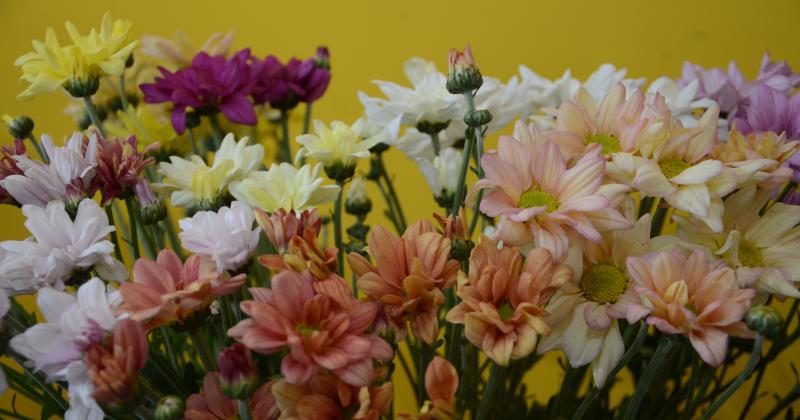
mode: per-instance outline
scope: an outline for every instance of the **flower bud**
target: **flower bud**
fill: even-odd
[[[330,56],[328,48],[324,46],[318,46],[316,54],[314,58],[314,63],[315,67],[330,70],[331,66],[330,65]]]
[[[472,54],[471,46],[467,45],[462,53],[456,49],[450,49],[448,55],[449,69],[446,87],[449,92],[453,94],[460,94],[474,91],[481,87],[482,83],[482,77]]]
[[[258,381],[258,372],[249,349],[239,342],[221,351],[218,357],[218,362],[220,373],[221,387],[224,394],[233,399],[244,400],[250,395],[257,385]]]
[[[184,413],[185,407],[184,401],[176,395],[170,395],[160,399],[157,404],[154,415],[155,420],[176,420],[182,418]]]
[[[201,121],[200,115],[196,112],[195,111],[191,111],[186,113],[186,127],[188,128],[192,128],[196,127],[200,125]]]
[[[138,179],[134,187],[134,190],[136,195],[140,217],[143,224],[147,225],[156,223],[166,218],[166,208],[163,202],[157,198],[152,191],[148,182],[142,179]]]
[[[476,128],[488,124],[492,119],[491,111],[483,109],[485,110],[476,110],[468,112],[464,117],[464,121],[468,126]]]
[[[422,120],[417,123],[416,128],[419,131],[425,134],[431,135],[435,135],[444,130],[449,126],[450,122],[449,120],[445,122],[433,122]]]
[[[460,261],[465,261],[470,258],[470,254],[475,245],[471,240],[467,239],[454,239],[451,243],[451,258]]]
[[[348,254],[354,252],[360,254],[366,258],[368,255],[366,249],[367,243],[359,239],[355,239],[345,244],[344,248],[344,252]]]
[[[369,197],[367,195],[365,178],[359,176],[352,180],[348,190],[345,202],[345,209],[348,214],[359,216],[366,216],[371,211],[372,203]]]
[[[362,221],[357,221],[355,224],[347,228],[347,232],[349,236],[356,239],[361,241],[365,241],[370,229],[370,226],[361,222]]]
[[[745,316],[745,321],[748,328],[761,334],[769,338],[774,338],[778,333],[782,323],[782,319],[779,313],[772,307],[765,305],[755,305],[750,307]]]
[[[74,78],[68,79],[63,86],[72,97],[79,98],[90,97],[98,91],[99,87],[99,77],[92,75],[85,80]]]
[[[2,118],[7,125],[10,133],[15,139],[23,139],[30,136],[34,128],[34,123],[32,119],[24,115],[18,116],[13,118],[5,114]]]
[[[370,168],[366,175],[365,174],[366,179],[373,181],[378,181],[381,176],[381,168],[380,170],[381,163],[378,158],[374,157],[370,160]]]

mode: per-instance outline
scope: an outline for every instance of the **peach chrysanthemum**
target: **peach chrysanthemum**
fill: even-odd
[[[463,300],[445,315],[449,322],[465,325],[464,336],[474,345],[481,348],[488,357],[500,365],[506,365],[512,360],[517,360],[533,352],[540,336],[549,333],[549,328],[544,319],[545,312],[544,307],[554,292],[572,276],[571,268],[555,261],[548,250],[541,248],[533,248],[524,259],[517,249],[510,247],[498,247],[498,243],[484,237],[472,253],[470,259],[469,280],[458,288],[457,295]]]
[[[727,141],[718,143],[711,153],[712,157],[719,160],[734,170],[739,178],[739,187],[755,184],[764,189],[777,188],[792,177],[793,172],[791,168],[781,165],[796,153],[800,147],[800,140],[789,141],[784,133],[779,135],[773,132],[755,133],[744,135],[734,128],[729,133]]]
[[[349,253],[349,261],[353,272],[358,276],[357,287],[366,294],[368,299],[380,303],[386,322],[395,330],[399,338],[405,337],[407,320],[414,335],[429,344],[433,344],[438,335],[437,309],[445,302],[442,290],[454,284],[459,270],[459,262],[450,258],[451,241],[435,230],[429,222],[422,220],[408,227],[401,239],[380,226],[374,228],[369,237],[369,251],[376,261],[374,265],[358,253]]]
[[[711,261],[704,250],[697,249],[688,256],[680,249],[654,253],[641,257],[628,257],[627,266],[634,292],[628,304],[627,315],[628,322],[633,323],[646,317],[647,322],[666,334],[685,334],[701,358],[710,365],[719,366],[725,359],[729,335],[745,337],[750,336],[742,320],[756,291],[750,289],[741,289],[736,281],[734,271],[719,261]]]

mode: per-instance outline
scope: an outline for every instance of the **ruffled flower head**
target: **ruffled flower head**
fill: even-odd
[[[338,196],[340,187],[335,185],[322,185],[324,179],[318,175],[322,168],[321,164],[313,165],[307,164],[297,168],[287,163],[277,164],[273,163],[267,171],[257,171],[252,173],[246,178],[231,185],[230,191],[236,199],[242,201],[255,208],[259,208],[270,213],[278,211],[279,209],[301,211],[326,203],[333,202]]]
[[[719,262],[711,262],[703,250],[696,250],[687,257],[685,252],[677,249],[671,252],[665,251],[627,259],[627,264],[634,293],[628,305],[627,318],[631,324],[645,317],[647,322],[666,334],[685,334],[703,361],[712,366],[719,366],[725,359],[729,334],[746,338],[750,335],[742,320],[756,291],[750,289],[740,289],[733,270]]]
[[[377,313],[377,305],[365,302],[356,302],[349,308],[338,308],[327,295],[315,293],[313,286],[314,280],[309,273],[298,274],[292,271],[283,271],[272,279],[272,289],[250,289],[254,299],[241,302],[242,311],[251,317],[240,322],[228,331],[229,335],[252,350],[260,353],[271,354],[288,347],[289,351],[282,359],[281,372],[289,383],[303,385],[318,372],[324,369],[333,373],[350,385],[366,386],[374,380],[373,359],[385,361],[394,357],[390,346],[376,335],[366,333],[372,326]]]
[[[736,128],[745,134],[772,132],[779,134],[785,134],[789,140],[800,140],[800,94],[796,94],[790,97],[785,93],[776,91],[766,85],[759,85],[754,92],[742,106],[735,119]]]
[[[319,120],[314,120],[314,126],[315,134],[305,134],[297,137],[297,142],[303,146],[298,153],[298,157],[309,156],[322,164],[329,178],[342,181],[352,176],[358,159],[370,156],[370,148],[380,142],[381,138],[376,136],[364,140],[357,133],[362,131],[356,127],[351,127],[339,121],[334,121],[329,127]],[[355,122],[359,124],[362,120]]]
[[[248,125],[256,125],[257,119],[253,105],[248,97],[262,72],[260,63],[252,62],[249,49],[243,49],[228,59],[221,55],[211,56],[204,52],[198,53],[192,61],[192,65],[175,72],[160,67],[161,77],[156,77],[155,82],[139,85],[144,94],[144,101],[148,103],[159,103],[168,102],[172,103],[171,120],[173,126],[178,134],[182,134],[186,128],[186,117],[187,107],[199,112],[211,113],[222,112],[231,122]]]
[[[3,185],[2,180],[12,175],[24,175],[24,171],[18,167],[15,156],[26,156],[27,152],[23,140],[19,139],[15,139],[12,145],[7,145],[0,148],[0,203],[5,204],[20,204],[1,186]]]
[[[455,367],[447,360],[436,355],[428,365],[425,372],[425,389],[430,399],[423,404],[419,414],[413,416],[404,414],[400,414],[400,419],[429,420],[453,420],[457,418],[455,407],[456,400],[455,399],[459,383],[459,378]]]
[[[310,236],[314,238],[318,236],[322,226],[322,222],[315,207],[310,209],[299,212],[292,210],[288,211],[281,209],[270,214],[260,209],[255,209],[256,220],[261,227],[276,250],[279,254],[283,254],[289,251],[291,240],[297,236],[305,238],[306,236],[305,232],[310,230]]]
[[[556,290],[571,277],[572,273],[568,267],[555,261],[548,250],[540,248],[532,249],[524,259],[516,248],[498,246],[497,242],[484,238],[470,256],[470,267],[469,280],[458,287],[457,295],[463,300],[446,314],[447,321],[464,325],[465,336],[472,344],[481,348],[490,359],[503,366],[514,360],[527,356],[536,348],[539,336],[549,334],[549,328],[543,319],[545,314],[544,306]]]
[[[722,162],[736,173],[740,189],[750,185],[755,185],[763,189],[772,189],[777,188],[793,177],[793,170],[789,161],[800,149],[800,140],[788,140],[785,134],[778,135],[774,132],[743,134],[735,128],[730,131],[727,141],[718,143],[710,156]]]
[[[139,322],[129,319],[123,319],[118,325],[108,343],[97,343],[88,348],[84,357],[89,377],[95,387],[91,395],[98,403],[111,405],[126,402],[135,396],[139,373],[146,363],[149,349],[146,332]]]
[[[156,261],[143,258],[138,259],[134,264],[133,282],[123,284],[120,288],[120,293],[124,302],[118,310],[122,313],[128,313],[134,319],[142,322],[149,329],[176,321],[183,324],[191,323],[191,315],[208,307],[216,297],[235,293],[247,279],[243,273],[231,278],[226,272],[220,273],[210,258],[192,255],[183,263],[174,251],[166,249],[159,252]]]
[[[124,198],[133,194],[134,187],[140,179],[140,175],[144,168],[156,160],[151,157],[146,157],[146,153],[159,146],[151,146],[140,152],[137,148],[137,140],[135,136],[131,136],[124,140],[117,138],[104,139],[101,135],[98,142],[98,158],[93,181],[93,188],[102,192],[102,204],[108,204],[116,198]]]
[[[275,56],[267,56],[263,63],[263,70],[253,90],[252,95],[257,104],[269,103],[272,108],[287,110],[296,107],[299,102],[311,103],[319,99],[326,90],[331,78],[329,53],[327,48],[319,47],[315,56],[302,61],[294,57],[284,64]]]
[[[415,337],[432,345],[438,335],[438,309],[445,302],[442,290],[454,284],[459,270],[459,262],[450,258],[451,241],[437,232],[429,222],[423,220],[409,226],[400,238],[379,226],[372,229],[369,238],[369,252],[375,260],[375,265],[358,253],[350,253],[348,257],[353,272],[358,276],[357,288],[366,294],[367,298],[380,304],[385,320],[399,338],[404,338],[408,327]]]
[[[233,420],[238,418],[238,407],[236,401],[231,399],[223,392],[220,372],[208,372],[203,379],[202,391],[189,396],[186,401],[185,410],[183,414],[185,419],[210,420]],[[272,392],[273,380],[264,384],[254,391],[247,402],[254,420],[275,420],[279,415]]]
[[[217,212],[207,211],[201,211],[196,213],[190,218],[183,219],[178,222],[181,228],[180,238],[184,248],[196,254],[210,257],[220,270],[237,270],[243,267],[251,258],[259,240],[258,228],[254,226],[254,217],[253,210],[243,202],[235,201],[228,207],[222,207]]]

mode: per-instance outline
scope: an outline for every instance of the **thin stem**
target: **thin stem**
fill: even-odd
[[[639,327],[636,337],[631,345],[615,367],[610,372],[604,383],[598,387],[593,387],[588,394],[583,400],[571,420],[578,420],[582,419],[594,401],[605,387],[612,383],[619,371],[625,367],[640,350],[646,338],[648,327],[648,323],[642,322]]]
[[[138,231],[136,221],[136,215],[135,210],[132,199],[131,197],[125,199],[126,208],[128,213],[131,239],[130,244],[132,248],[133,252],[134,260],[138,260],[140,258],[140,254],[138,238]]]
[[[764,375],[766,371],[766,365],[763,365],[758,371],[755,381],[752,388],[745,405],[739,418],[743,420],[745,419],[747,414],[751,408],[756,399],[760,385],[763,379]]]
[[[174,227],[170,218],[168,217],[160,223],[166,228],[167,236],[172,248],[180,258],[183,261],[184,257],[181,243]]]
[[[172,343],[171,342],[170,337],[165,327],[161,327],[163,328],[159,328],[162,336],[162,341],[164,342],[165,350],[168,356],[171,365],[173,369],[177,370],[177,364],[176,355],[173,349]]]
[[[155,248],[156,250],[160,250],[164,249],[163,238],[163,236],[159,230],[156,223],[154,223],[150,225],[151,234],[155,242]]]
[[[397,358],[400,362],[401,366],[405,373],[413,390],[417,388],[416,382],[413,376],[409,365],[401,351],[398,345],[395,353]]]
[[[404,232],[407,225],[406,221],[398,196],[394,187],[392,181],[387,172],[385,164],[382,157],[382,154],[378,154],[377,158],[378,158],[380,173],[386,183],[389,195],[394,202],[397,216],[398,216],[400,226]]]
[[[794,386],[788,394],[778,401],[777,400],[776,404],[763,418],[767,420],[770,420],[774,418],[784,410],[788,408],[796,399],[800,398],[800,384]]]
[[[281,145],[281,156],[278,157],[281,162],[291,162],[292,158],[290,141],[289,126],[289,116],[288,111],[282,110],[281,112],[280,121],[282,130]]]
[[[736,380],[725,390],[721,396],[717,398],[702,417],[705,420],[710,419],[716,412],[744,383],[752,373],[756,366],[760,357],[763,340],[763,336],[757,332],[751,355],[745,368]]]
[[[83,99],[86,110],[92,123],[98,130],[103,137],[105,137],[106,133],[101,121],[98,116],[97,111],[94,105],[90,96],[84,96]]]
[[[439,137],[439,132],[434,132],[430,134],[434,150],[436,156],[439,156],[440,154],[441,147]]]
[[[694,392],[699,374],[700,366],[700,360],[696,352],[693,352],[693,358],[692,365],[688,387],[687,394],[687,400],[686,404],[684,408],[684,419],[691,419],[695,408],[694,405]]]
[[[187,128],[188,135],[190,142],[191,147],[191,151],[193,155],[198,155],[198,151],[196,139],[194,135],[193,128],[189,127],[190,128]],[[201,156],[203,159],[205,162],[205,156]]]
[[[640,204],[638,215],[639,218],[651,212],[654,200],[654,197],[645,197],[641,199]]]
[[[252,419],[252,415],[251,415],[248,403],[244,400],[237,400],[238,411],[239,419],[242,420],[250,420]]]
[[[651,229],[650,236],[651,238],[660,235],[669,208],[662,206],[660,200],[656,204],[657,207],[655,213],[651,222]]]
[[[344,181],[336,181],[340,188],[335,204],[333,216],[335,245],[339,251],[337,254],[337,270],[339,275],[343,277],[344,267],[344,259],[342,231],[342,208],[344,185]],[[354,283],[353,286],[353,290],[354,296],[357,296],[357,290]]]
[[[125,73],[121,74],[119,78],[120,80],[119,84],[120,96],[121,103],[123,111],[127,110],[127,109],[129,105],[127,95],[125,89],[125,79],[124,74]]]
[[[477,145],[478,165],[479,177],[483,178],[483,171],[480,165],[480,160],[484,152],[483,132],[480,126],[473,129],[475,134]],[[468,107],[468,112],[473,112],[475,108],[474,92],[469,91],[464,93],[464,97],[466,98]]]
[[[113,213],[111,204],[105,206],[106,214],[110,225],[115,227],[115,229],[110,232],[111,240],[114,247],[115,255],[116,259],[122,262],[122,255],[117,234],[116,227]]]
[[[661,339],[659,344],[652,358],[648,364],[632,396],[627,405],[623,418],[623,420],[631,420],[635,418],[639,407],[645,395],[649,389],[652,381],[656,375],[660,370],[663,363],[671,350],[674,343],[673,339],[666,337]]]
[[[311,119],[313,102],[308,102],[306,105],[303,123],[303,129],[302,134],[309,134]],[[302,155],[300,162],[301,167],[306,163],[306,157]]]
[[[483,420],[489,418],[489,414],[493,406],[493,401],[496,394],[502,383],[506,368],[499,365],[493,361],[488,382],[484,390],[477,413],[476,412],[475,420]]]
[[[463,152],[461,165],[458,178],[456,194],[454,198],[453,207],[451,214],[457,215],[464,201],[465,187],[464,183],[465,183],[468,166],[473,143],[468,136],[465,140],[465,147]]]
[[[217,113],[211,113],[208,117],[210,123],[212,128],[212,134],[214,138],[215,144],[215,151],[219,149],[221,145],[223,139],[223,135],[221,127]]]
[[[30,141],[40,157],[45,164],[49,163],[49,157],[45,149],[40,145],[35,136],[32,132],[28,136],[29,141]]]
[[[213,371],[217,370],[216,361],[211,350],[208,345],[205,335],[201,327],[190,330],[190,336],[192,341],[200,356],[207,371]]]
[[[425,371],[428,363],[430,348],[424,341],[418,340],[419,347],[418,350],[417,377],[418,379],[416,383],[417,387],[416,391],[417,401],[418,405],[421,407],[428,398],[425,386]]]
[[[399,235],[400,234],[404,233],[400,226],[395,213],[394,205],[385,188],[380,178],[374,181],[382,195],[386,203],[387,207],[387,215],[390,220],[394,226]]]

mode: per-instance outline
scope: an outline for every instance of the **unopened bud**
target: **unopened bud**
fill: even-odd
[[[362,241],[365,241],[370,229],[370,226],[359,221],[351,226],[347,228],[348,235],[355,239]]]
[[[468,44],[462,53],[455,49],[450,49],[448,56],[449,68],[448,77],[446,85],[447,90],[453,94],[460,94],[474,91],[481,87],[482,83],[482,76],[476,64],[472,53],[471,48]]]
[[[371,211],[372,203],[367,194],[365,178],[359,176],[354,178],[351,182],[348,190],[345,202],[345,209],[348,214],[359,216],[366,216]]]
[[[471,240],[467,239],[454,239],[451,243],[451,258],[460,261],[464,261],[468,259],[473,248],[474,248],[474,244]]]
[[[484,109],[482,110],[476,110],[468,112],[464,117],[464,121],[468,126],[476,128],[488,124],[492,119],[492,115],[490,111]]]
[[[155,420],[176,420],[182,418],[184,414],[185,406],[184,401],[176,395],[170,395],[160,399],[157,404],[154,415]]]
[[[438,194],[434,195],[435,200],[439,206],[445,209],[448,209],[452,207],[455,196],[454,192],[451,192],[447,190],[443,190]]]
[[[255,388],[258,382],[258,372],[249,349],[239,342],[221,351],[218,357],[218,362],[220,373],[221,387],[224,394],[233,399],[245,400]]]
[[[745,316],[746,325],[749,329],[757,332],[769,338],[774,338],[780,330],[782,319],[779,313],[772,307],[765,305],[753,305],[748,311]]]
[[[98,91],[99,87],[99,78],[93,75],[86,78],[88,79],[83,80],[76,78],[67,79],[63,86],[72,97],[79,98],[90,97]]]
[[[8,126],[9,132],[15,139],[23,139],[30,136],[34,128],[34,122],[30,117],[23,115],[15,117],[5,116],[1,117]]]
[[[142,223],[146,225],[153,224],[165,219],[167,214],[165,204],[160,200],[155,195],[152,191],[148,182],[142,179],[139,179],[134,186],[134,189],[138,205],[139,213]]]
[[[314,58],[314,63],[315,67],[330,70],[331,66],[330,65],[330,56],[328,48],[324,46],[318,46],[316,54]]]

